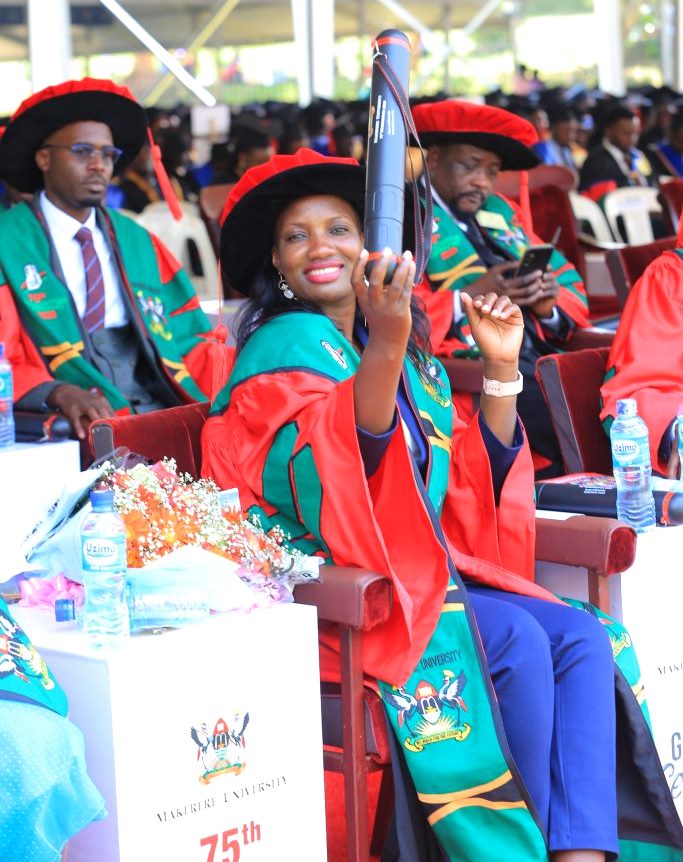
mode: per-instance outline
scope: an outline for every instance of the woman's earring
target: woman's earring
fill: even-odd
[[[279,275],[278,288],[283,294],[286,299],[290,300],[296,297],[282,274],[278,273]]]

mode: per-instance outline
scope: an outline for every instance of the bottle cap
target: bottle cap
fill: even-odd
[[[114,499],[114,490],[107,488],[98,488],[90,490],[90,500],[92,507],[95,511],[105,511],[113,509]]]
[[[617,407],[617,416],[629,417],[638,415],[637,404],[636,400],[633,398],[617,399],[616,409]]]
[[[67,622],[75,620],[76,616],[75,607],[75,603],[73,599],[55,599],[55,620],[58,622]]]

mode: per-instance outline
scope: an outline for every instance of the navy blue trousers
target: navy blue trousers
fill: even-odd
[[[546,829],[550,850],[591,849],[618,853],[617,825],[614,669],[611,645],[603,625],[593,616],[575,608],[466,583],[480,632],[512,756]]]

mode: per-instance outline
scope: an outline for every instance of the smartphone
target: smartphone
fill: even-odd
[[[544,272],[549,262],[555,247],[551,244],[543,244],[541,245],[532,246],[526,250],[516,270],[513,272],[512,277],[518,277],[528,275],[535,271],[539,271]]]

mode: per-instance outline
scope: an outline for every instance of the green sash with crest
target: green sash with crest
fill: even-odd
[[[65,694],[52,676],[47,666],[20,626],[14,621],[5,602],[0,598],[0,696],[30,701],[54,711],[63,716],[67,715],[67,702]]]
[[[426,270],[427,281],[432,291],[460,290],[482,277],[487,270],[474,246],[449,212],[435,203],[433,207],[433,226],[432,247]],[[519,261],[532,242],[525,232],[513,207],[502,196],[491,194],[476,215],[477,222],[495,244],[511,258]],[[560,286],[559,306],[565,310],[573,320],[580,321],[587,315],[588,305],[585,292],[579,274],[567,261],[561,253],[555,250],[550,260],[550,265]],[[475,357],[480,354],[472,336],[467,319],[464,315],[460,320],[454,322],[453,329],[449,336],[462,346],[453,351],[453,355]]]

